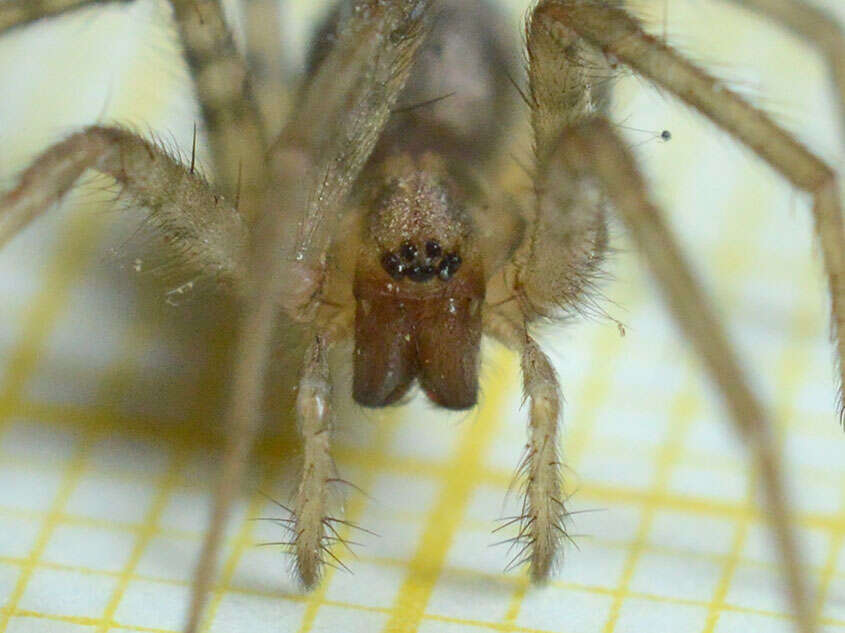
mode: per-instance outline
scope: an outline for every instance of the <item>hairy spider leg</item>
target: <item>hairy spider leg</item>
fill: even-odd
[[[274,329],[280,312],[310,327],[316,340],[332,341],[328,325],[316,319],[323,265],[332,234],[342,216],[343,202],[373,148],[407,78],[413,56],[427,32],[431,16],[429,0],[370,0],[346,22],[339,41],[314,77],[269,156],[269,178],[252,244],[249,268],[252,292],[245,302],[235,360],[227,434],[209,531],[205,538],[193,584],[186,631],[196,633],[213,579],[225,522],[244,475],[246,463],[261,421],[261,399]],[[305,508],[309,517],[297,518],[297,538],[313,544],[324,541],[325,522],[310,519],[327,511],[310,496]],[[300,429],[304,431],[305,453],[328,464],[328,442],[320,442],[320,434],[310,432],[312,419],[300,420]],[[319,568],[312,559],[321,559],[323,550],[295,547],[298,571],[305,584],[314,582],[309,571]],[[311,400],[298,402],[298,411],[307,417],[320,408],[321,389],[310,389]],[[303,376],[308,379],[324,376],[317,361]],[[305,480],[316,465],[305,461],[302,472]],[[303,527],[319,530],[319,535],[300,533]],[[317,416],[316,424],[325,422],[324,416]],[[324,486],[329,477],[321,470]]]
[[[809,46],[813,47],[824,59],[828,66],[834,86],[838,94],[837,104],[840,112],[840,130],[845,141],[845,36],[838,24],[836,17],[824,9],[812,6],[803,0],[727,0],[757,13],[784,27],[801,38]]]
[[[53,0],[46,2],[35,0],[6,0],[0,4],[0,33],[15,27],[27,25],[44,18],[56,16],[81,8],[92,5],[118,3],[127,3],[134,0]]]

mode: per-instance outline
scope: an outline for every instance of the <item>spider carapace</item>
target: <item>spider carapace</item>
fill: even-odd
[[[479,167],[495,145],[494,131],[506,129],[515,92],[506,79],[514,69],[507,52],[514,49],[496,12],[484,12],[477,3],[447,3],[441,6],[446,13],[419,52],[399,103],[360,179],[358,235],[360,239],[353,276],[354,314],[353,395],[358,403],[375,408],[400,401],[417,379],[424,393],[437,405],[451,409],[467,409],[477,403],[479,358],[486,282],[496,263],[486,261],[479,244],[478,187],[468,165]],[[319,32],[309,67],[316,67],[337,26],[343,3]]]
[[[461,204],[448,173],[447,163],[438,155],[427,153],[418,156],[402,153],[388,157],[381,167],[385,176],[376,189],[363,229],[363,241],[357,262],[353,291],[356,299],[353,374],[353,396],[361,405],[376,406],[391,404],[407,392],[416,376],[429,399],[446,408],[461,409],[473,406],[477,398],[479,349],[482,329],[481,306],[485,294],[484,266],[473,238],[472,221]]]

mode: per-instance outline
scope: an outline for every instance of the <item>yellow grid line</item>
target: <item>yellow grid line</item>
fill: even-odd
[[[13,591],[0,615],[0,631],[5,631],[12,616],[16,614],[18,605],[34,573],[37,564],[44,552],[51,537],[58,524],[58,517],[62,509],[66,504],[85,469],[87,454],[87,447],[83,444],[75,452],[68,466],[64,471],[62,484],[45,516],[43,524],[30,554],[21,566],[21,571]]]
[[[572,422],[570,431],[566,416],[565,406],[561,416],[561,450],[562,460],[568,471],[574,471],[580,463],[593,439],[599,405],[604,400],[611,381],[611,363],[592,363],[585,371],[590,378],[580,392],[581,413]],[[522,604],[531,585],[526,576],[522,575],[511,598],[504,620],[505,630],[517,630],[516,621],[522,608]],[[595,338],[596,359],[612,357],[621,345],[621,338],[616,330],[601,330]],[[565,492],[568,481],[565,472],[563,486]],[[567,386],[561,385],[564,391]],[[484,473],[488,478],[490,473]]]
[[[50,261],[45,271],[42,288],[28,312],[24,332],[11,356],[9,371],[2,392],[3,411],[0,415],[0,429],[8,423],[9,416],[14,413],[14,403],[20,400],[20,395],[36,366],[39,353],[66,303],[71,284],[80,274],[90,258],[90,251],[83,246],[91,243],[102,228],[102,223],[78,213],[69,220],[68,227],[61,232],[59,242],[67,248],[60,249]],[[5,631],[8,625],[57,524],[57,520],[72,492],[85,467],[87,444],[81,441],[62,477],[62,484],[45,517],[34,546],[25,563],[21,566],[20,575],[0,617],[0,631]]]
[[[638,504],[644,512],[652,512],[656,508],[671,508],[694,514],[728,518],[743,526],[752,520],[761,521],[760,512],[747,503],[721,502],[717,499],[703,499],[651,489],[647,490],[588,483],[578,488],[579,500],[592,499],[614,502]],[[338,452],[340,458],[355,464],[371,466],[367,472],[384,472],[431,476],[441,479],[449,474],[452,464],[414,460],[409,464],[383,454],[381,449],[367,451],[343,447]],[[423,603],[417,623],[424,620],[461,623],[499,631],[541,632],[546,630],[515,626],[525,589],[524,577],[512,579],[514,589],[504,623],[491,623],[427,614]],[[845,517],[840,513],[802,513],[800,525],[817,527],[831,534],[831,550],[825,563],[823,574],[827,587],[832,577],[840,574],[835,569],[836,543],[842,542]],[[398,616],[397,608],[381,609],[324,600],[329,578],[318,597],[314,595],[307,598],[285,596],[284,598],[296,601],[308,600],[315,616],[320,604],[325,604]],[[512,475],[504,470],[479,466],[474,474],[476,483],[507,483]],[[574,424],[571,434],[564,434],[564,446],[570,448],[582,441],[584,448],[590,442],[594,425]],[[104,620],[85,618],[68,619],[61,616],[36,616],[36,615],[7,607],[0,609],[4,613],[101,626]],[[98,409],[95,425],[114,430],[122,417],[118,412]],[[708,605],[712,610],[713,602],[686,601],[628,591],[627,596],[646,597],[659,601],[700,606]],[[555,582],[552,586],[614,596],[622,600],[615,591],[602,588],[582,588],[573,583]],[[781,619],[788,617],[783,614],[723,604],[717,609],[745,613],[755,613]],[[37,403],[21,403],[23,409],[64,412],[66,407],[41,406]],[[595,418],[596,401],[587,406],[579,393],[579,402],[584,408],[584,418]],[[277,595],[243,591],[228,587],[225,581],[217,590],[220,596],[225,591],[264,595]],[[147,521],[139,526],[119,526],[114,529],[132,530],[136,533],[146,533]],[[130,626],[125,627],[131,630],[158,633],[165,633],[164,629]],[[567,464],[575,464],[579,460],[571,459],[576,451],[565,450]],[[440,542],[440,548],[447,548],[454,532]],[[827,619],[826,624],[841,626],[845,623],[834,619]],[[74,520],[58,511],[55,520]],[[77,408],[74,416],[85,416],[86,408]],[[404,566],[403,562],[384,559],[383,563]],[[635,560],[630,566],[630,574],[632,578],[636,565]],[[5,404],[14,403],[17,398],[1,401]],[[229,560],[233,569],[238,555]],[[650,460],[659,459],[660,452],[656,455],[649,455]],[[603,352],[596,357],[605,360],[608,356]],[[643,540],[641,550],[651,549]],[[468,574],[477,575],[481,573],[467,569]],[[130,573],[125,578],[142,578]],[[402,629],[403,633],[417,629],[415,624],[412,629]],[[675,426],[674,420],[669,432],[674,432]],[[603,391],[607,392],[607,384],[603,384]],[[34,561],[46,567],[54,566]],[[678,459],[684,459],[680,450]],[[430,526],[432,517],[427,515]],[[162,530],[168,534],[174,530]],[[379,560],[368,556],[367,560]],[[18,414],[23,410],[15,408]]]
[[[830,589],[834,577],[843,577],[842,573],[837,571],[837,564],[842,546],[845,541],[845,532],[839,531],[830,535],[830,543],[828,553],[821,571],[819,575],[819,581],[817,589],[815,604],[815,611],[819,620],[823,617],[824,608]],[[843,487],[843,495],[840,502],[840,510],[845,509],[845,487]]]
[[[738,519],[746,517],[763,521],[763,516],[757,507],[711,497],[703,497],[671,492],[659,492],[616,484],[612,485],[589,481],[579,483],[577,490],[577,499],[619,504],[654,505],[664,509],[719,518]],[[335,452],[338,459],[351,465],[370,466],[392,473],[415,476],[438,477],[442,472],[442,463],[415,458],[399,458],[350,447],[338,447]],[[845,513],[800,512],[795,518],[798,526],[826,531],[833,534],[845,532]],[[513,473],[508,471],[489,469],[483,475],[483,482],[500,486],[504,489],[512,481]],[[114,529],[133,529],[125,524],[110,524],[105,520],[69,516],[65,519],[88,525],[110,526]],[[37,517],[37,513],[0,507],[0,513],[30,518]],[[176,530],[168,529],[164,533],[184,535]],[[60,420],[56,420],[56,426],[63,426]],[[53,421],[50,417],[41,418]]]
[[[736,520],[744,518],[763,520],[760,510],[756,507],[715,498],[693,496],[681,493],[663,493],[615,484],[609,485],[597,482],[582,482],[577,489],[578,499],[612,503],[641,505],[652,504],[664,509]],[[334,452],[341,461],[358,466],[371,466],[393,473],[415,476],[438,477],[442,472],[442,463],[415,458],[399,458],[349,447],[340,447]],[[839,512],[830,513],[802,512],[795,517],[799,526],[826,531],[835,534],[845,532],[845,515]],[[512,472],[501,470],[487,470],[483,477],[484,483],[494,484],[506,488],[512,479]],[[64,519],[79,523],[121,529],[139,529],[125,524],[109,524],[107,520],[89,519],[69,516]],[[38,517],[37,513],[0,507],[0,513],[31,518]],[[168,529],[162,533],[184,535],[176,530]],[[62,426],[61,420],[57,420],[57,426]],[[40,419],[51,419],[50,415]]]
[[[172,492],[175,488],[179,480],[178,476],[181,471],[181,464],[178,456],[174,455],[158,482],[157,491],[143,522],[137,529],[136,541],[128,560],[118,577],[119,581],[103,613],[102,620],[98,626],[97,633],[106,633],[112,628],[118,625],[114,619],[115,614],[129,584],[134,577],[134,572],[147,547],[158,531],[158,523],[166,507]]]
[[[735,574],[742,560],[741,555],[750,527],[751,515],[747,514],[736,521],[734,536],[729,553],[725,560],[723,572],[714,590],[708,609],[707,619],[703,633],[713,633],[718,624],[721,613],[725,606],[728,593]],[[789,420],[793,417],[789,404],[797,391],[800,374],[790,353],[784,353],[779,360],[776,385],[777,401],[768,410],[770,424],[781,418]],[[739,264],[747,268],[759,257],[759,248],[746,249],[739,259],[735,250],[723,245],[717,251],[716,267],[719,273],[727,279],[742,278],[744,270],[738,270]],[[751,231],[764,220],[760,213],[761,207],[756,192],[743,191],[741,195],[736,195],[732,206],[745,210],[744,214],[736,214],[730,219],[739,226],[738,234]],[[745,500],[745,506],[754,506],[759,483],[756,472],[752,471],[748,479]],[[785,437],[785,428],[775,428],[770,431],[777,436],[780,456],[784,464],[783,441]],[[790,331],[800,328],[800,320],[793,316]],[[782,570],[778,564],[776,571],[782,578]],[[746,451],[750,453],[752,449],[744,442]],[[764,522],[766,529],[771,529],[769,522]]]
[[[672,418],[675,422],[669,429],[658,456],[652,488],[658,492],[666,489],[673,469],[678,460],[681,445],[692,426],[693,418],[700,408],[697,400],[682,388],[671,406]],[[629,593],[629,587],[646,544],[655,511],[658,507],[652,503],[644,503],[639,528],[630,549],[618,586],[613,593],[614,597],[609,616],[603,629],[604,633],[611,633],[615,630],[625,598]]]
[[[193,420],[188,420],[189,432],[175,425],[177,421],[123,413],[107,406],[39,403],[25,400],[17,401],[14,412],[17,416],[50,421],[51,426],[60,427],[111,430],[119,427],[125,434],[160,440],[185,448],[196,442]],[[696,447],[684,447],[680,457],[686,465],[703,467],[717,472],[734,473],[744,470],[744,465],[720,456],[693,452]],[[586,427],[579,421],[564,419],[562,440],[565,451],[565,465],[571,470],[577,461],[569,457],[580,454],[581,430]],[[804,480],[828,484],[840,484],[842,475],[829,469],[800,466],[792,469]],[[438,467],[438,462],[410,457],[405,467],[400,467],[396,464],[387,465],[391,456],[384,456],[386,468],[399,468],[409,473],[427,474]],[[601,454],[611,456],[624,456],[630,454],[630,444],[622,445],[590,439],[590,448],[599,450]],[[340,446],[335,450],[343,458],[357,463],[370,457],[370,452],[350,446]],[[504,468],[500,469],[490,468],[484,476],[491,482],[503,482],[507,484],[512,478],[512,473]],[[43,467],[12,455],[3,455],[4,463],[31,467],[37,469]],[[641,454],[655,456],[660,449],[647,445],[637,445],[636,450]],[[578,397],[579,404],[597,401],[592,396],[584,399]],[[830,436],[826,433],[823,438],[836,442],[839,435]],[[121,473],[115,473],[115,477],[121,477]],[[570,445],[570,435],[573,439]]]
[[[134,572],[148,545],[158,532],[158,523],[167,506],[171,494],[178,484],[182,468],[179,456],[171,455],[162,473],[157,477],[154,497],[141,523],[134,526],[135,542],[123,570],[118,574],[118,582],[107,603],[96,633],[106,633],[117,625],[114,619],[115,614],[133,577]],[[106,370],[99,392],[98,401],[119,401],[121,396],[130,388],[133,375],[133,360],[142,350],[147,341],[145,324],[134,322],[130,329],[121,359]]]
[[[750,525],[750,514],[746,514],[735,521],[733,538],[729,552],[724,562],[722,573],[714,589],[708,608],[707,617],[703,633],[713,633],[718,623],[732,581],[741,559],[742,549],[746,540]],[[723,275],[741,275],[743,271],[738,270],[735,254],[731,249],[725,247],[718,249],[718,257],[716,261],[716,270]],[[756,214],[753,196],[735,196],[733,203],[736,207],[747,210],[743,216],[734,216],[731,221],[739,227],[747,226]],[[752,472],[748,478],[745,497],[743,505],[748,506],[754,505],[755,493],[757,489],[756,473]],[[750,448],[745,442],[745,449],[750,453]]]
[[[501,412],[506,397],[510,392],[509,386],[515,382],[512,354],[499,350],[488,363],[499,370],[490,372],[492,376],[485,386],[486,397],[476,415],[464,426],[463,433],[454,456],[442,474],[440,496],[428,514],[418,547],[408,565],[408,571],[395,600],[392,616],[384,628],[385,633],[415,633],[421,621],[432,592],[444,565],[449,548],[458,529],[473,491],[480,481],[489,446],[501,422]]]
[[[422,619],[427,620],[467,624],[499,631],[505,630],[520,633],[561,633],[555,630],[534,628],[432,614],[425,614]],[[708,607],[710,601],[669,597],[651,593],[630,591],[628,597],[660,603],[684,605],[698,607]],[[18,609],[14,614],[18,616],[70,622],[87,625],[102,625],[102,619],[83,616],[68,616],[53,614],[46,614]],[[303,602],[309,599],[302,596],[266,591],[253,590],[236,587],[230,587],[226,590],[238,595],[271,597],[292,602]],[[793,616],[780,612],[757,608],[726,604],[723,611],[744,614],[759,615],[778,620],[790,620]],[[334,600],[324,600],[321,604],[357,611],[379,613],[388,615],[394,613],[392,607],[375,607]],[[610,596],[614,595],[614,589],[568,583],[556,582],[554,586],[585,593]],[[121,624],[120,628],[136,631],[165,631],[169,633],[176,633],[169,630],[130,624]],[[151,580],[166,585],[188,587],[187,583],[165,579],[158,579],[141,576],[135,576],[139,580]],[[819,623],[825,626],[845,627],[845,621],[830,617],[821,619]],[[471,569],[463,571],[466,575],[474,577],[478,575],[491,578],[500,578],[493,575],[481,573]],[[117,572],[96,572],[115,576]],[[387,561],[398,566],[405,564],[395,561]],[[70,568],[56,565],[57,568]]]
[[[725,600],[736,569],[740,561],[742,549],[746,539],[749,528],[749,517],[745,516],[739,519],[735,528],[735,532],[730,551],[726,558],[722,574],[708,606],[708,612],[706,624],[703,633],[713,633],[717,624],[722,611],[726,604]],[[754,478],[750,478],[748,484],[748,493],[746,497],[746,502],[751,503],[754,497],[753,493],[756,488]]]

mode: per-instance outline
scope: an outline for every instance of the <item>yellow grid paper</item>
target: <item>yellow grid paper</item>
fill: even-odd
[[[559,572],[545,588],[531,587],[523,571],[502,573],[510,557],[493,527],[519,507],[518,492],[507,493],[526,438],[516,359],[496,346],[486,346],[482,406],[470,415],[442,415],[418,398],[405,408],[343,417],[336,450],[341,475],[359,487],[347,490],[344,517],[379,535],[346,529],[356,554],[335,552],[352,573],[330,569],[312,594],[297,589],[286,556],[259,543],[284,539],[280,528],[253,518],[284,515],[263,493],[285,502],[293,489],[289,434],[281,430],[263,444],[230,528],[206,631],[210,633],[484,633],[712,633],[791,631],[780,577],[744,449],[731,432],[719,401],[659,301],[658,293],[617,226],[604,306],[625,325],[625,336],[611,320],[577,323],[539,333],[559,371],[566,398],[562,442],[573,539]],[[183,623],[189,584],[206,521],[214,466],[213,415],[225,361],[228,320],[203,317],[206,298],[184,298],[135,275],[123,243],[138,222],[130,213],[103,213],[110,205],[98,182],[80,190],[0,252],[0,633],[177,632]],[[772,411],[785,460],[801,542],[824,631],[845,630],[845,486],[845,438],[837,424],[825,292],[811,232],[808,203],[761,163],[687,109],[638,80],[622,79],[614,112],[730,330],[757,391]],[[14,174],[49,143],[93,121],[121,121],[189,150],[197,112],[163,3],[139,0],[126,7],[99,7],[0,38],[0,183],[8,187]],[[671,0],[640,6],[654,28],[766,108],[834,166],[842,166],[842,145],[824,67],[812,53],[780,30],[714,0]],[[301,66],[306,28],[326,3],[288,2],[284,14],[289,69]],[[515,29],[527,2],[509,2]],[[824,5],[845,19],[839,0],[825,0]],[[664,128],[673,134],[668,144],[656,139]],[[512,151],[527,157],[528,141]]]

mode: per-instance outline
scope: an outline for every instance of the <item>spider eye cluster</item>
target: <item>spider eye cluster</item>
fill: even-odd
[[[387,252],[381,257],[381,263],[384,270],[393,278],[397,280],[407,277],[411,281],[422,283],[427,282],[435,277],[447,282],[458,270],[462,261],[460,255],[454,252],[444,254],[442,246],[436,240],[430,239],[423,244],[421,248],[416,244],[410,241],[406,241],[401,244],[398,250]]]

